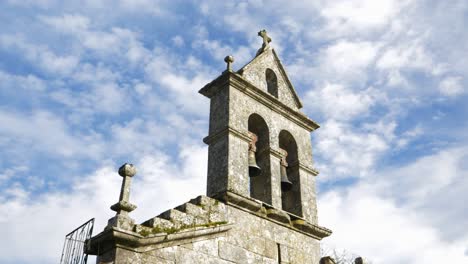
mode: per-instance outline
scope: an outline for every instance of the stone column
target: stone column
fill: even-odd
[[[132,178],[136,173],[136,169],[132,164],[124,163],[119,169],[119,175],[123,177],[120,195],[119,202],[111,206],[110,209],[116,212],[116,216],[110,219],[109,219],[107,228],[115,227],[128,230],[132,230],[134,225],[134,220],[129,217],[128,213],[136,209],[137,206],[129,202],[131,182]]]

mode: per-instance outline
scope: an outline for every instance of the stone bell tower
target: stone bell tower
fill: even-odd
[[[264,29],[257,34],[264,40],[262,46],[251,61],[237,71],[232,70],[233,57],[226,56],[227,70],[199,91],[210,99],[210,122],[208,136],[203,140],[209,147],[207,185],[207,196],[199,196],[173,209],[168,210],[138,225],[128,214],[137,207],[128,202],[130,179],[136,171],[132,165],[119,172],[124,178],[120,201],[111,208],[117,212],[103,232],[90,239],[86,246],[86,251],[97,256],[97,263],[225,263],[288,263],[292,264],[319,263],[321,239],[330,235],[332,231],[318,225],[316,204],[315,179],[318,173],[313,167],[310,133],[320,126],[299,111],[302,105],[274,49],[270,45],[271,39]]]
[[[263,203],[304,219],[313,224],[317,224],[317,217],[315,189],[315,176],[319,173],[312,167],[312,158],[310,132],[320,127],[298,110],[303,106],[275,51],[269,46],[270,39],[264,30],[258,33],[263,37],[263,45],[253,60],[236,72],[231,69],[232,57],[228,56],[224,59],[228,64],[227,70],[218,78],[201,89],[200,93],[211,99],[209,135],[204,140],[209,146],[208,176],[207,195],[211,197],[238,196],[253,198]],[[262,171],[256,176],[249,171],[255,161]]]

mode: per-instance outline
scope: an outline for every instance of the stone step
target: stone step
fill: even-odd
[[[227,212],[226,206],[224,203],[212,198],[205,196],[201,195],[189,201],[189,203],[193,204],[202,208],[203,210],[207,212],[207,218],[208,222],[222,222],[226,221],[226,210]]]
[[[176,209],[190,215],[197,217],[207,217],[205,216],[209,213],[206,211],[205,211],[201,205],[196,205],[192,203],[185,203],[175,208]]]
[[[199,206],[206,210],[206,208],[209,208],[219,203],[220,202],[212,198],[202,195],[199,196],[191,200],[188,202],[198,206]]]
[[[190,215],[176,209],[171,209],[164,212],[158,216],[158,217],[171,221],[174,225],[175,228],[189,227],[190,226],[196,225],[196,218],[192,215]]]
[[[169,229],[174,227],[174,224],[170,221],[159,217],[155,217],[146,221],[141,224],[143,226],[149,227],[151,228],[158,227],[162,229]]]

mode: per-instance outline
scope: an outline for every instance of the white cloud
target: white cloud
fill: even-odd
[[[459,76],[453,77],[455,76],[450,76],[452,77],[447,77],[442,80],[439,85],[439,92],[446,96],[456,96],[461,94],[464,93],[464,87],[462,83],[462,78]]]
[[[33,150],[50,155],[66,157],[68,158],[80,156],[95,157],[100,154],[101,148],[100,144],[92,137],[86,137],[79,139],[73,135],[64,120],[52,113],[45,111],[37,111],[29,116],[12,112],[0,111],[0,123],[6,124],[0,127],[0,135],[9,139],[2,148],[11,148],[13,152],[20,150],[29,153]],[[88,146],[86,148],[82,147],[84,143]]]
[[[185,113],[194,114],[201,116],[205,116],[208,112],[208,101],[198,94],[199,90],[211,80],[206,71],[206,66],[194,57],[181,58],[162,53],[164,51],[155,50],[150,62],[145,66],[145,74],[154,84],[159,86],[162,90],[167,92],[166,96],[172,99],[172,107],[176,107]],[[212,75],[212,78],[216,78],[216,75]],[[197,68],[197,71],[192,70]]]
[[[144,95],[148,93],[152,88],[150,85],[143,83],[138,83],[134,86],[134,90],[140,95]]]
[[[403,264],[422,263],[445,263],[449,260],[455,263],[463,263],[468,260],[468,256],[463,255],[467,244],[460,241],[450,243],[446,242],[438,235],[438,231],[424,221],[425,216],[407,208],[402,208],[391,200],[380,197],[371,186],[363,184],[348,189],[345,193],[332,191],[321,196],[319,202],[320,222],[334,231],[331,237],[323,241],[333,247],[346,249],[351,252],[366,257],[374,263],[399,263]]]
[[[86,16],[75,14],[65,14],[61,16],[40,16],[39,19],[44,23],[53,27],[59,31],[73,36],[78,38],[83,46],[88,49],[94,50],[105,56],[116,55],[120,56],[124,55],[131,63],[142,63],[144,59],[149,56],[149,52],[139,40],[139,34],[128,29],[117,27],[113,27],[109,30],[105,31],[98,30],[94,30],[90,19]]]
[[[162,15],[166,13],[167,13],[167,11],[164,7],[164,1],[148,0],[120,0],[119,3],[122,10],[125,10],[129,11],[150,13],[154,15]]]
[[[90,23],[90,19],[82,15],[76,14],[65,14],[60,17],[55,17],[39,16],[40,20],[49,25],[54,27],[62,32],[67,33],[80,33],[89,29]]]
[[[56,263],[60,258],[64,236],[69,232],[90,218],[95,217],[96,221],[94,235],[103,230],[106,221],[115,214],[108,207],[117,202],[122,178],[117,173],[113,165],[107,164],[88,175],[75,175],[75,182],[68,191],[58,191],[34,195],[19,187],[11,189],[9,194],[4,193],[0,194],[0,211],[8,213],[0,215],[0,223],[8,228],[2,231],[3,238],[0,249],[0,262],[5,263],[16,263],[20,262],[35,263]],[[181,153],[191,153],[181,155],[179,164],[163,153],[156,154],[152,156],[143,156],[136,163],[138,174],[134,177],[130,201],[138,206],[137,210],[130,215],[138,222],[142,222],[201,194],[205,193],[207,151],[206,147],[189,146]],[[24,254],[24,248],[28,248],[28,253]],[[42,242],[37,243],[38,239]]]
[[[35,6],[46,9],[49,8],[57,3],[57,1],[55,0],[7,0],[8,4],[13,5],[21,6],[26,7],[33,7]]]
[[[11,168],[5,168],[0,174],[0,182],[5,183],[10,179],[15,177],[16,175],[21,173],[28,172],[29,170],[29,168],[27,166],[23,165],[19,165]]]
[[[373,170],[377,159],[389,148],[389,143],[384,136],[376,131],[357,131],[347,124],[334,120],[330,120],[325,122],[317,133],[318,141],[316,145],[317,153],[320,153],[320,157],[326,161],[326,163],[317,165],[327,179],[333,178],[338,179],[344,176],[349,177],[364,177],[369,175],[369,172]]]
[[[94,84],[107,83],[112,82],[116,82],[122,78],[121,73],[112,70],[101,63],[96,65],[88,63],[82,63],[75,73],[73,75],[73,79],[80,82]]]
[[[466,219],[467,206],[464,202],[464,198],[468,189],[468,182],[467,178],[468,172],[468,149],[462,143],[462,147],[444,149],[438,152],[424,156],[408,164],[398,168],[387,168],[376,175],[378,180],[375,185],[377,190],[382,196],[391,197],[404,203],[404,206],[425,216],[423,223],[429,224],[438,230],[440,236],[448,241],[453,241],[462,238],[466,234],[463,229],[466,223],[462,223],[459,225],[452,225],[453,221],[458,221],[458,219]]]
[[[126,96],[126,91],[114,83],[106,83],[95,87],[89,97],[85,95],[85,101],[87,98],[94,107],[99,111],[110,113],[118,113],[127,109],[132,105],[132,100]]]
[[[19,75],[15,75],[0,71],[0,85],[2,89],[11,89],[9,90],[23,89],[27,91],[36,92],[44,92],[47,88],[44,80],[41,79],[34,75],[30,74],[25,76]]]
[[[3,193],[0,198],[3,202],[0,206],[0,210],[7,213],[2,215],[0,219],[1,224],[10,227],[2,230],[2,234],[8,243],[2,243],[0,251],[2,253],[0,259],[2,263],[16,263],[20,262],[37,263],[57,263],[60,258],[63,240],[66,234],[87,220],[95,216],[98,217],[98,225],[102,228],[106,215],[111,216],[111,213],[103,211],[117,199],[120,183],[118,177],[110,168],[106,167],[86,177],[82,177],[70,192],[54,192],[43,195],[34,195],[17,187],[17,193],[23,193],[5,201]],[[28,248],[27,255],[21,250]]]
[[[323,48],[319,51],[315,73],[323,79],[333,79],[336,81],[343,81],[350,82],[357,81],[358,83],[362,83],[369,78],[367,75],[367,69],[374,63],[380,44],[375,42],[369,42],[363,41],[353,42],[345,40],[340,40]]]
[[[434,63],[431,55],[426,49],[423,44],[419,43],[421,41],[417,40],[412,43],[406,43],[403,45],[396,46],[392,46],[385,50],[382,56],[377,63],[377,68],[382,69],[393,69],[406,68],[417,69],[429,72],[431,72],[434,66]]]
[[[56,90],[50,93],[50,97],[54,100],[63,104],[69,107],[73,114],[78,113],[84,115],[83,117],[88,117],[100,113],[104,113],[114,115],[131,108],[133,104],[133,99],[129,95],[128,89],[119,86],[118,84],[109,82],[92,84],[91,87],[87,87],[81,91],[65,90],[56,89]],[[79,119],[75,121],[80,121]]]
[[[311,90],[307,93],[305,102],[313,109],[321,111],[328,118],[340,120],[349,120],[361,115],[366,115],[379,97],[378,93],[374,88],[370,87],[365,90],[355,92],[340,84],[334,84],[326,83],[324,86],[317,89]]]
[[[357,33],[364,33],[375,30],[380,29],[388,24],[393,19],[397,16],[401,8],[405,5],[407,1],[398,1],[390,0],[378,1],[378,2],[370,0],[354,0],[352,1],[340,1],[326,2],[321,9],[321,14],[325,21],[325,26],[320,35],[321,37],[340,36],[346,36],[353,35]]]
[[[171,39],[175,46],[176,45],[178,47],[182,47],[185,43],[185,42],[183,37],[179,35],[176,36]]]
[[[407,79],[402,75],[401,71],[400,71],[396,69],[392,69],[394,70],[389,70],[387,76],[386,75],[387,81],[387,85],[391,87],[407,88],[410,85]]]
[[[443,263],[449,260],[456,263],[465,263],[468,259],[464,253],[468,244],[468,238],[465,231],[467,206],[463,198],[468,190],[468,169],[467,165],[468,155],[467,147],[458,147],[444,150],[428,155],[402,166],[393,165],[376,173],[371,177],[354,185],[331,191],[319,196],[319,210],[321,223],[334,231],[334,235],[325,241],[333,247],[344,248],[352,252],[369,258],[376,263]]]
[[[337,72],[344,72],[348,70],[352,70],[356,68],[361,69],[367,67],[372,62],[376,55],[378,48],[378,44],[369,42],[352,42],[341,40],[331,46],[327,47],[324,53],[325,59],[325,64],[330,66],[334,68]]]
[[[72,73],[79,63],[79,58],[75,56],[71,55],[60,56],[51,51],[48,47],[42,45],[32,44],[28,43],[22,36],[18,35],[0,35],[0,46],[6,49],[16,50],[24,54],[25,58],[32,62],[38,64],[36,65],[49,73],[53,74],[68,75]]]

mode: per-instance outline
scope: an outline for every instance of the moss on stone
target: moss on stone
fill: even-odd
[[[192,225],[183,225],[178,228],[173,227],[167,228],[162,228],[157,226],[152,228],[150,231],[146,229],[140,230],[139,234],[145,237],[149,236],[151,234],[155,234],[162,233],[171,234],[187,229],[191,228],[204,227],[211,227],[225,224],[229,223],[226,221],[220,221],[216,222],[209,222],[204,224]]]

